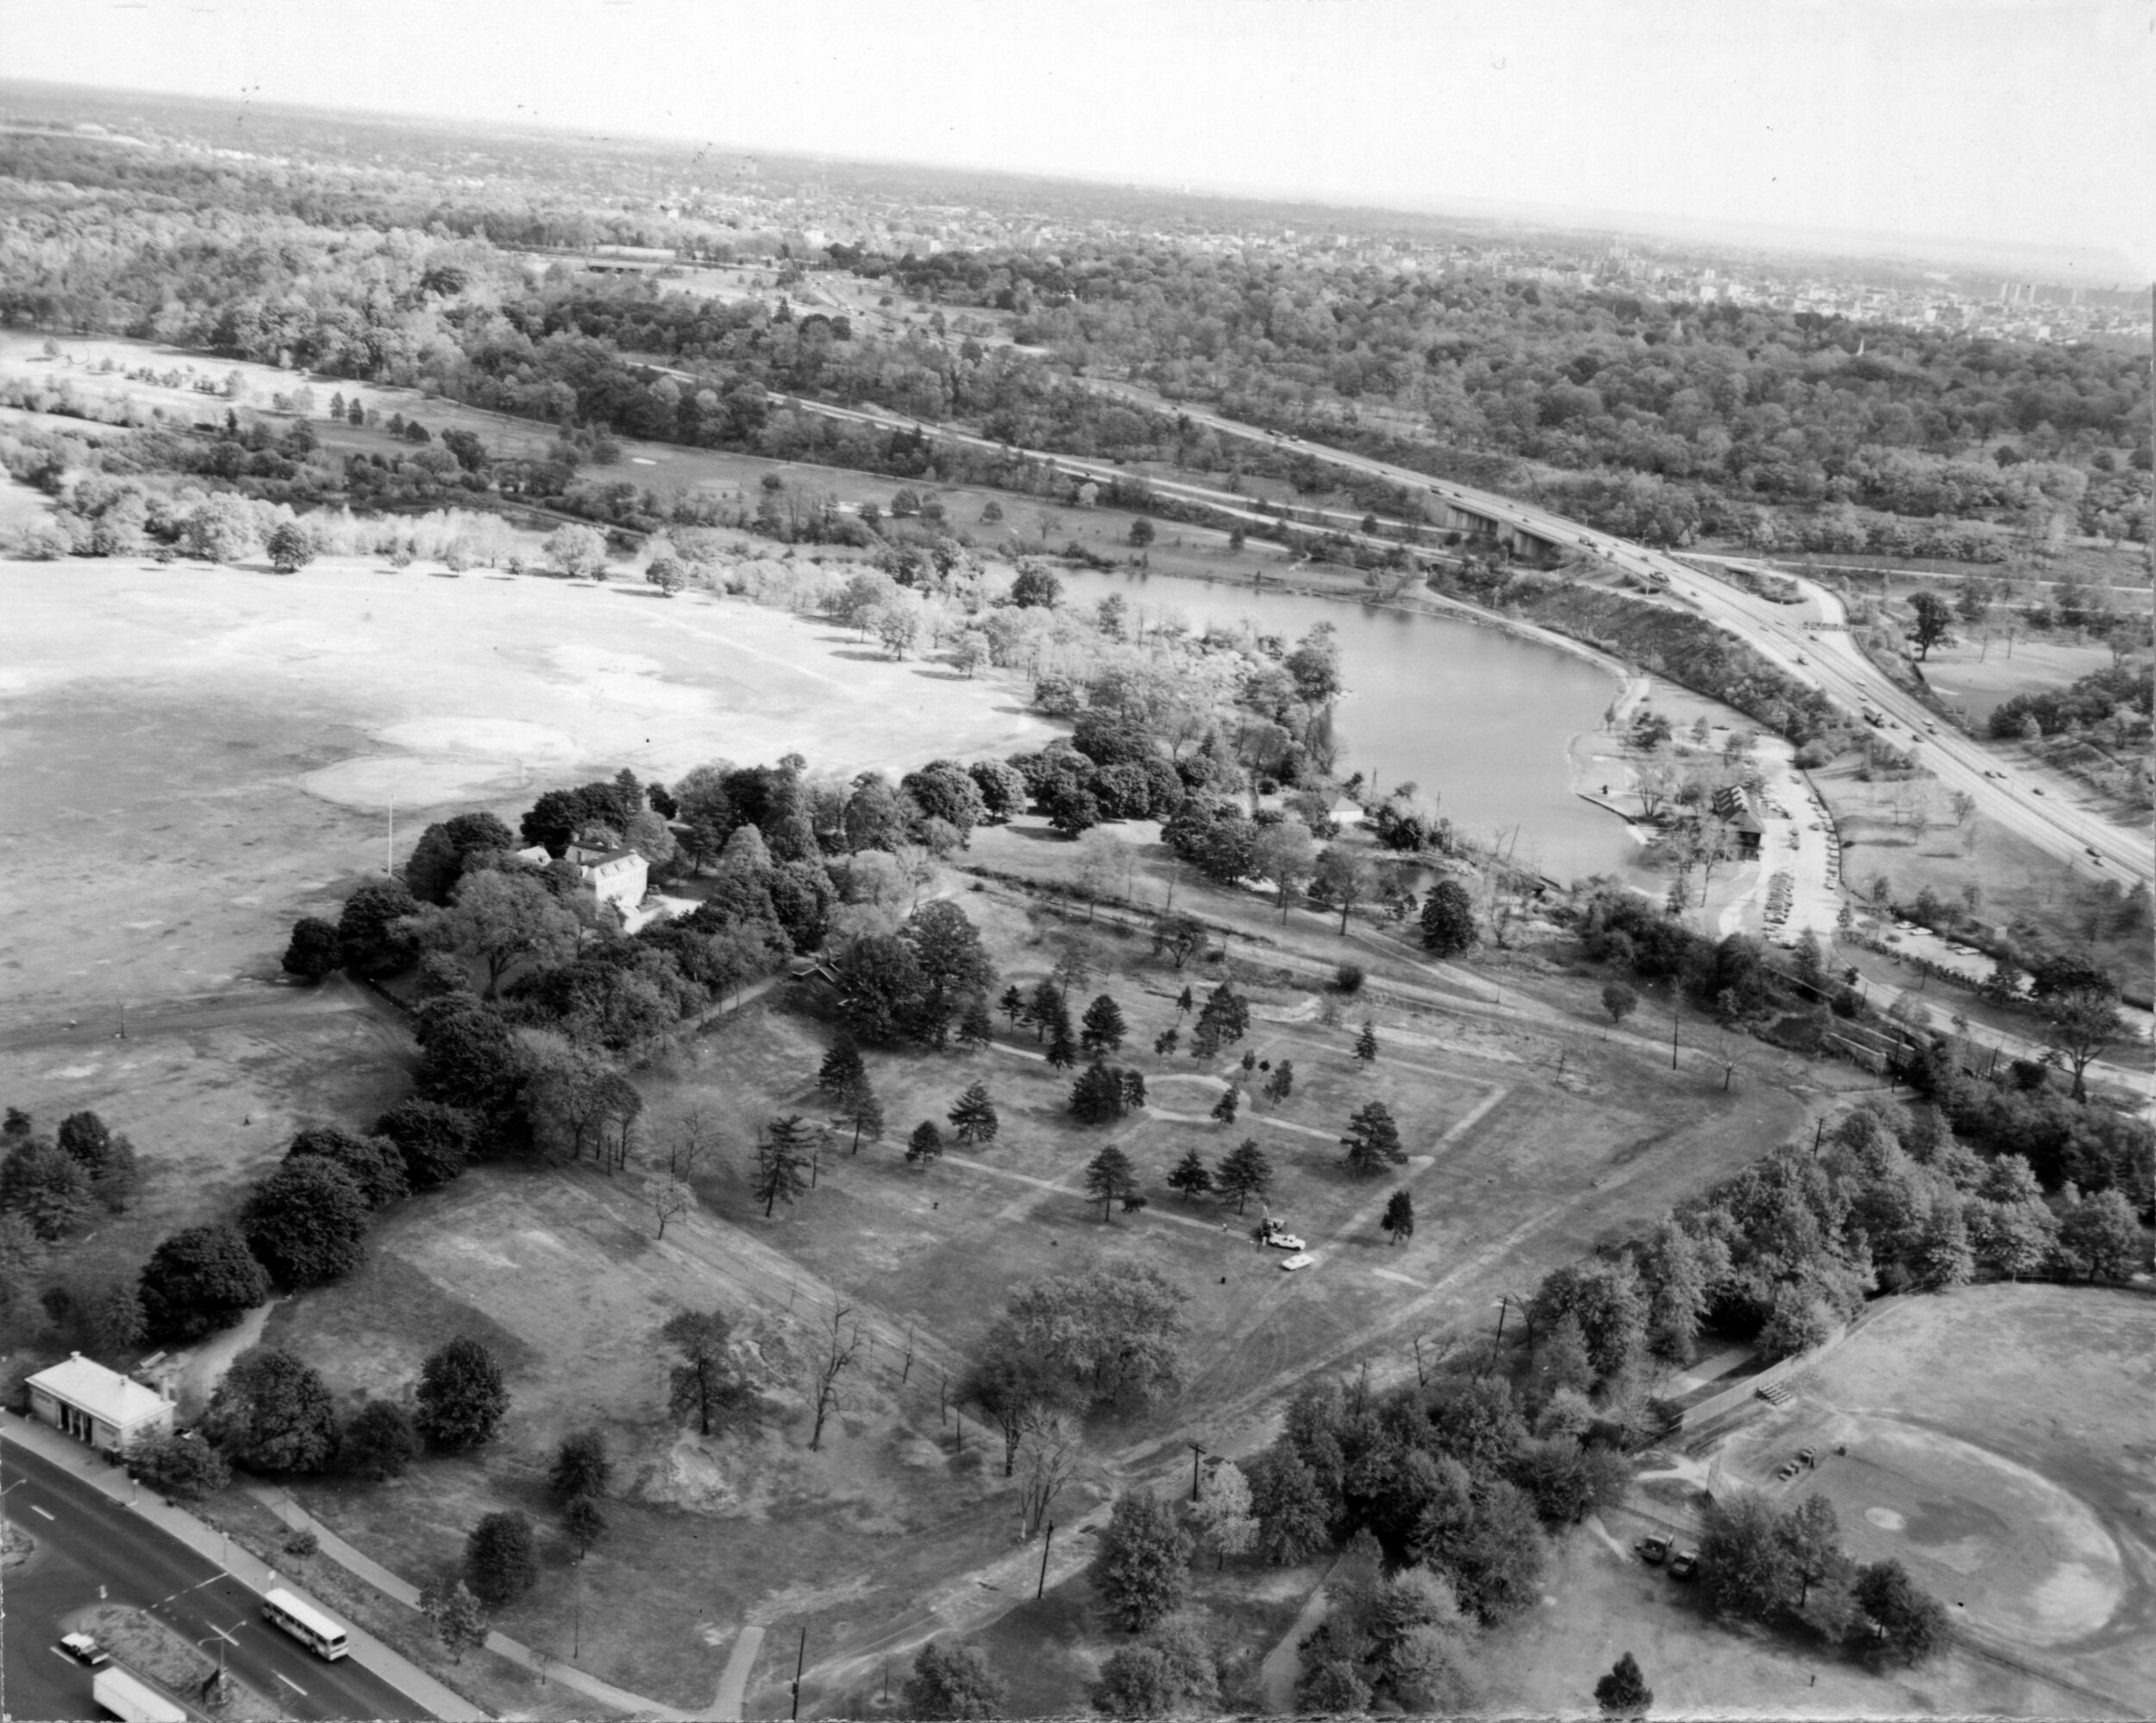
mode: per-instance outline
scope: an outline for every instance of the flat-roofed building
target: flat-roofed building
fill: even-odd
[[[28,1378],[33,1416],[102,1452],[122,1453],[144,1435],[167,1432],[172,1428],[174,1406],[162,1394],[78,1354]]]

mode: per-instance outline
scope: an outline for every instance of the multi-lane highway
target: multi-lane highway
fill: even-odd
[[[104,1715],[91,1697],[91,1674],[57,1649],[63,1619],[103,1601],[143,1608],[214,1657],[221,1645],[231,1674],[301,1719],[412,1718],[428,1714],[404,1692],[350,1659],[326,1663],[260,1620],[257,1595],[220,1568],[84,1482],[16,1443],[0,1447],[0,1504],[8,1520],[36,1541],[30,1562],[7,1575],[0,1648],[4,1654],[4,1714],[12,1718],[92,1719]]]

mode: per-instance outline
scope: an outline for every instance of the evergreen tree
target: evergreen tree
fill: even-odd
[[[1594,1695],[1604,1716],[1614,1719],[1632,1719],[1644,1717],[1650,1708],[1653,1699],[1633,1653],[1627,1651],[1596,1684]]]
[[[1385,1165],[1404,1164],[1407,1157],[1392,1115],[1382,1102],[1370,1101],[1351,1116],[1347,1134],[1341,1139],[1346,1152],[1342,1163],[1350,1173],[1361,1175],[1381,1171]]]
[[[1277,1106],[1291,1096],[1294,1086],[1293,1062],[1283,1058],[1270,1074],[1263,1089],[1266,1098]]]
[[[963,1146],[994,1141],[1000,1125],[998,1114],[985,1086],[976,1081],[964,1091],[947,1117],[955,1129],[957,1142]]]
[[[1126,1154],[1112,1144],[1102,1150],[1085,1169],[1085,1187],[1089,1195],[1103,1200],[1103,1222],[1108,1219],[1110,1205],[1119,1200],[1125,1200],[1137,1192],[1136,1172]]]
[[[1006,987],[998,1000],[998,1008],[1002,1011],[1014,1029],[1027,1009],[1027,1003],[1025,996],[1014,983]]]
[[[1181,1037],[1179,1029],[1170,1026],[1156,1037],[1153,1043],[1153,1050],[1157,1056],[1172,1056],[1178,1048]]]
[[[1193,991],[1187,984],[1181,992],[1175,1002],[1179,1016],[1187,1015],[1193,1010],[1194,1003]]]
[[[766,1204],[766,1217],[770,1219],[777,1202],[793,1203],[808,1187],[805,1171],[809,1161],[809,1131],[800,1115],[790,1115],[772,1119],[759,1137],[751,1197]]]
[[[1471,899],[1464,887],[1457,880],[1441,879],[1429,892],[1420,918],[1425,948],[1441,958],[1455,956],[1472,948],[1477,940]]]
[[[885,1131],[885,1113],[864,1070],[859,1077],[841,1092],[833,1114],[837,1124],[853,1131],[849,1151],[856,1154],[864,1136],[871,1141],[879,1140]]]
[[[843,1032],[824,1057],[817,1080],[817,1087],[821,1093],[836,1097],[844,1097],[851,1085],[866,1081],[865,1065],[858,1047],[850,1035]]]
[[[908,1164],[931,1165],[944,1152],[941,1132],[933,1122],[924,1120],[918,1125],[911,1135],[905,1157]]]
[[[1395,1191],[1388,1200],[1381,1221],[1381,1228],[1388,1233],[1395,1246],[1412,1237],[1416,1225],[1411,1194],[1405,1187]]]
[[[1053,1024],[1046,1055],[1047,1062],[1053,1068],[1068,1068],[1076,1062],[1078,1051],[1070,1037],[1067,1015]]]
[[[1068,1036],[1068,1013],[1062,994],[1051,980],[1044,979],[1036,984],[1027,999],[1025,1019],[1036,1028],[1037,1042],[1044,1039],[1047,1032],[1060,1022]]]
[[[580,1494],[568,1501],[564,1510],[564,1529],[577,1547],[580,1562],[607,1528],[608,1521],[595,1500],[590,1494]]]
[[[556,1499],[567,1503],[578,1498],[605,1495],[611,1482],[613,1466],[603,1434],[593,1428],[562,1437],[548,1475],[549,1488]]]
[[[1119,1049],[1126,1032],[1125,1020],[1119,1008],[1112,997],[1103,993],[1087,1006],[1081,1018],[1081,1043],[1087,1052],[1098,1055]]]
[[[1125,1109],[1121,1086],[1114,1073],[1097,1062],[1082,1072],[1073,1086],[1069,1102],[1069,1112],[1082,1123],[1092,1125],[1107,1123],[1124,1116]]]
[[[1187,1150],[1184,1155],[1168,1175],[1166,1181],[1169,1187],[1185,1197],[1194,1198],[1206,1194],[1213,1188],[1213,1179],[1196,1149],[1193,1147]]]
[[[1120,1092],[1121,1105],[1125,1113],[1138,1111],[1145,1106],[1147,1100],[1146,1086],[1142,1074],[1133,1069],[1119,1069],[1116,1074]]]
[[[1213,1178],[1214,1188],[1224,1197],[1232,1196],[1237,1200],[1237,1213],[1243,1213],[1248,1199],[1255,1195],[1263,1202],[1274,1186],[1274,1174],[1269,1160],[1254,1138],[1247,1138],[1223,1159]]]
[[[530,1591],[539,1577],[530,1523],[526,1514],[513,1510],[488,1514],[480,1520],[467,1541],[464,1579],[473,1594],[486,1607],[498,1609]]]
[[[1210,1117],[1215,1121],[1231,1125],[1236,1120],[1239,1109],[1241,1092],[1238,1085],[1231,1082],[1223,1091],[1210,1111]]]
[[[976,1050],[988,1045],[993,1038],[993,1021],[984,996],[976,994],[968,1000],[955,1037],[962,1047]]]
[[[1366,1018],[1354,1046],[1354,1056],[1367,1065],[1374,1063],[1378,1053],[1378,1045],[1372,1022]]]

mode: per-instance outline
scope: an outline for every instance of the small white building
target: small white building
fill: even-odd
[[[590,887],[600,904],[612,903],[625,917],[641,905],[648,888],[648,862],[633,847],[601,850],[572,844],[567,857],[577,866],[580,880]]]
[[[104,1453],[122,1453],[141,1437],[171,1432],[175,1407],[162,1394],[78,1354],[27,1379],[34,1417]]]

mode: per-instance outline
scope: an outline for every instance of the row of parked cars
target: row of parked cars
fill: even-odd
[[[1697,1551],[1691,1549],[1673,1551],[1673,1539],[1659,1535],[1651,1535],[1639,1540],[1635,1547],[1642,1560],[1651,1566],[1663,1565],[1666,1562],[1670,1577],[1681,1581],[1688,1581],[1694,1576],[1697,1567]]]

